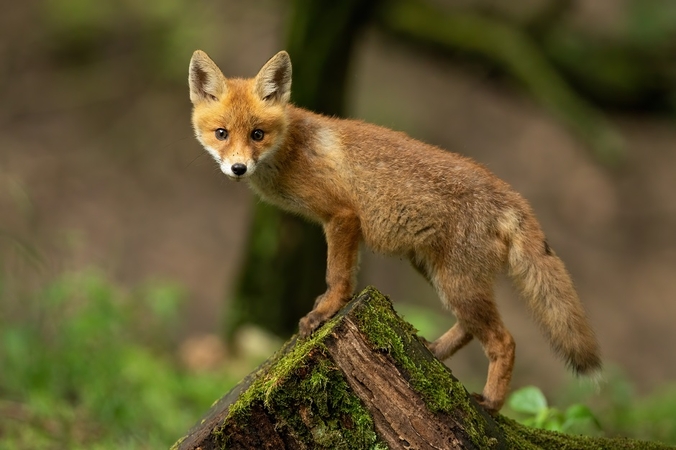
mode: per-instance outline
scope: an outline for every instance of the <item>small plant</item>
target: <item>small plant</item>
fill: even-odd
[[[540,389],[534,386],[529,386],[518,390],[511,394],[508,400],[508,406],[514,411],[526,417],[519,420],[522,424],[536,428],[573,434],[598,434],[601,430],[601,425],[593,413],[585,404],[573,404],[563,411],[553,407],[549,407],[546,398]]]
[[[225,365],[209,372],[187,373],[174,359],[172,346],[179,315],[182,292],[178,286],[164,282],[149,282],[130,290],[119,287],[97,272],[83,272],[75,274],[63,274],[27,296],[22,308],[13,320],[8,320],[11,305],[18,302],[0,288],[0,449],[33,450],[123,448],[127,449],[166,448],[185,432],[208,407],[238,380]]]

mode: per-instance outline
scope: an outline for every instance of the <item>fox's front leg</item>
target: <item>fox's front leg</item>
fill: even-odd
[[[343,306],[348,302],[353,293],[357,268],[358,251],[360,238],[360,225],[359,220],[355,215],[347,214],[333,217],[323,226],[327,242],[328,251],[326,281],[328,286],[326,292],[317,298],[313,310],[300,320],[299,331],[301,336],[308,336],[321,324],[330,318]]]

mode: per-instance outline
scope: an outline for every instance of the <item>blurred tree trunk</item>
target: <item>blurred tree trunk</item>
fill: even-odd
[[[311,310],[316,297],[325,290],[325,271],[326,247],[321,228],[257,200],[255,206],[243,263],[231,305],[227,312],[226,325],[227,338],[231,338],[238,327],[245,323],[253,323],[283,337],[289,336],[296,330],[298,319]],[[368,19],[376,0],[350,0],[339,2],[317,2],[310,0],[293,0],[287,49],[291,56],[293,65],[292,100],[295,104],[324,114],[340,116],[344,114],[347,75],[356,35]]]
[[[457,9],[442,9],[431,2],[420,0],[391,0],[377,14],[378,23],[386,30],[411,42],[417,42],[427,49],[437,49],[450,54],[462,53],[481,57],[487,64],[499,67],[515,79],[519,80],[532,96],[564,123],[589,147],[600,162],[611,165],[619,164],[624,158],[624,141],[620,133],[601,111],[576,92],[558,70],[547,59],[538,43],[521,27],[503,19],[476,12]],[[551,11],[552,19],[557,16]]]

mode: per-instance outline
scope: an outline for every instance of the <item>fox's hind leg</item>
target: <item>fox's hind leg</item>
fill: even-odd
[[[479,340],[489,361],[487,380],[481,395],[475,395],[480,404],[492,412],[497,412],[503,405],[509,388],[515,357],[515,344],[511,335],[504,326],[493,298],[492,280],[481,281],[480,277],[464,275],[435,274],[433,281],[441,297],[456,316],[457,322],[450,330],[430,345],[430,350],[440,359],[446,359],[469,342],[474,336]]]
[[[473,339],[473,336],[464,329],[460,322],[456,322],[456,324],[438,339],[428,345],[429,349],[436,357],[442,361],[449,358]]]
[[[444,360],[450,357],[472,340],[473,336],[464,329],[458,321],[457,323],[442,336],[432,343],[428,343],[427,345],[431,352],[440,360]],[[409,255],[409,261],[416,271],[426,279],[429,284],[434,284],[428,272],[428,268],[423,260],[418,259],[416,253],[412,252]]]

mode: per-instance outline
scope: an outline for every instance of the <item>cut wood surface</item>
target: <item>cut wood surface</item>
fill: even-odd
[[[275,355],[212,406],[202,420],[173,446],[178,450],[245,449],[536,449],[542,448],[569,449],[652,449],[671,448],[660,444],[623,439],[574,436],[528,428],[500,415],[494,417],[485,412],[446,367],[429,352],[412,327],[395,313],[388,299],[374,288],[367,288],[353,300],[334,318],[306,340],[292,339]]]

